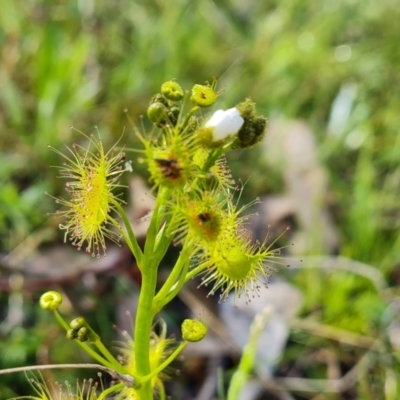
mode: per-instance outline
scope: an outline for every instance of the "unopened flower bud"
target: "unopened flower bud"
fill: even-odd
[[[78,317],[70,322],[70,328],[77,330],[84,326],[85,326],[86,323],[84,318],[82,317]]]
[[[201,321],[190,319],[185,319],[182,324],[181,328],[182,334],[183,339],[189,342],[196,342],[200,341],[204,338],[207,333],[207,326],[203,323]]]
[[[89,331],[87,328],[83,327],[81,327],[77,332],[77,339],[82,342],[84,342],[88,341],[90,332]]]
[[[77,331],[73,329],[69,329],[66,334],[66,338],[70,340],[73,340],[77,338]]]
[[[184,96],[184,92],[182,88],[177,82],[172,80],[167,82],[163,83],[161,87],[161,94],[165,96],[168,99],[173,101],[177,101],[181,100]]]
[[[150,105],[147,110],[147,115],[152,122],[158,125],[161,124],[165,124],[166,122],[167,115],[168,109],[160,102],[155,102]]]
[[[99,337],[87,323],[83,317],[78,317],[70,322],[70,329],[67,333],[67,337],[80,340],[82,342],[87,341],[94,342],[100,339]],[[69,331],[75,331],[73,333]]]
[[[62,298],[61,294],[55,291],[49,291],[45,293],[40,297],[40,301],[39,303],[41,308],[45,310],[49,310],[53,311],[58,309],[62,302]]]
[[[191,90],[191,95],[190,100],[196,105],[200,107],[208,107],[215,103],[215,102],[217,98],[217,94],[214,89],[210,86],[195,84]]]

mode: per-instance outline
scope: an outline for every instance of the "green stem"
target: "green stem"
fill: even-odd
[[[169,198],[171,193],[169,189],[162,189],[159,193],[157,199],[158,206],[157,209],[156,216],[155,225],[157,232],[160,231],[164,231],[161,227],[162,223],[165,218],[166,211],[168,204]],[[171,217],[170,213],[168,219],[166,220],[170,221]],[[158,238],[158,235],[156,235],[156,238]]]
[[[178,282],[172,287],[167,296],[166,296],[162,306],[163,307],[171,301],[179,292],[185,283],[186,281],[186,275],[189,267],[190,261],[189,259],[185,264]]]
[[[97,340],[97,341],[93,343],[96,345],[99,350],[113,366],[113,369],[122,374],[127,374],[128,372],[115,358],[103,344],[100,340]]]
[[[154,315],[152,307],[157,281],[157,269],[163,255],[164,246],[162,244],[165,240],[169,240],[165,236],[157,237],[165,208],[167,204],[169,196],[169,190],[163,188],[158,195],[156,204],[147,234],[142,261],[142,284],[139,299],[135,324],[135,356],[136,370],[138,381],[141,382],[142,377],[147,376],[151,372],[149,356],[150,352],[150,339],[153,319]],[[152,400],[153,396],[151,384],[151,379],[138,388],[140,400]]]
[[[115,385],[114,385],[107,389],[102,392],[97,399],[98,400],[104,400],[108,397],[107,396],[119,390],[124,388],[124,384],[123,383],[119,383]]]
[[[186,274],[185,280],[184,284],[185,283],[192,279],[196,276],[202,272],[208,267],[212,265],[212,263],[210,262],[205,262],[194,268]]]
[[[171,289],[177,281],[181,272],[185,265],[188,260],[190,253],[191,247],[186,241],[175,264],[167,279],[155,297],[153,303],[153,309],[155,314],[160,311],[162,307],[166,304],[165,301]]]
[[[176,350],[161,364],[149,374],[141,379],[141,383],[144,383],[151,380],[153,377],[157,375],[167,367],[181,352],[186,346],[189,343],[186,341],[180,344]]]
[[[62,317],[58,310],[54,310],[54,314],[59,324],[67,331],[71,328],[69,326]]]
[[[157,235],[157,237],[155,241],[155,250],[157,253],[159,259],[161,260],[164,256],[170,246],[172,239],[173,238],[168,236],[166,230],[168,225],[168,221],[166,221],[161,229]]]
[[[135,329],[135,351],[136,371],[139,378],[150,373],[150,363],[149,359],[150,345],[150,339],[152,323],[153,319],[152,306],[157,279],[157,266],[153,264],[151,256],[149,262],[145,262],[143,266],[142,284],[137,311]],[[144,384],[140,390],[140,399],[147,400],[152,400],[152,389],[149,381],[149,383]]]
[[[84,343],[83,343],[76,339],[75,342],[76,343],[88,354],[94,359],[101,364],[107,367],[112,370],[116,369],[114,365],[110,363],[104,358]]]
[[[155,248],[155,244],[160,227],[161,223],[168,200],[170,193],[168,189],[164,188],[159,191],[155,208],[154,208],[149,228],[148,228],[146,240],[144,248],[144,255],[153,255]],[[158,238],[157,242],[160,240]]]
[[[120,233],[123,232],[123,236],[134,256],[140,269],[141,266],[143,255],[142,251],[139,245],[135,236],[128,218],[123,208],[116,200],[112,200],[112,203],[116,208],[121,217],[126,229],[129,237],[129,241],[127,238],[125,232],[119,229]],[[118,227],[120,224],[115,225]]]

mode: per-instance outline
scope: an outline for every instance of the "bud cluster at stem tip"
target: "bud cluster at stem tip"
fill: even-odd
[[[66,334],[67,339],[72,340],[76,339],[81,342],[85,342],[87,341],[92,342],[96,342],[99,338],[98,336],[86,322],[83,317],[78,317],[70,322],[70,328]]]

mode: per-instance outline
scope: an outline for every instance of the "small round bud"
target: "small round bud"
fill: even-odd
[[[73,340],[77,338],[77,331],[73,329],[69,329],[66,334],[66,338],[70,340]]]
[[[191,95],[190,100],[196,105],[200,107],[208,107],[215,103],[215,102],[217,98],[217,94],[213,88],[209,86],[195,84],[191,90]]]
[[[86,323],[84,318],[82,317],[78,317],[70,322],[70,328],[77,330],[84,326],[85,326]]]
[[[182,88],[177,82],[172,80],[167,82],[163,83],[161,87],[161,94],[165,96],[168,99],[173,101],[177,101],[181,100],[184,96],[184,92]]]
[[[58,309],[62,302],[62,298],[61,294],[55,291],[49,291],[45,293],[40,297],[40,301],[39,303],[41,308],[45,310],[49,310],[53,311]]]
[[[158,124],[162,124],[166,122],[165,120],[166,120],[168,109],[160,102],[155,102],[150,105],[147,110],[147,115],[148,117],[153,123]]]
[[[88,341],[89,337],[90,334],[88,329],[84,327],[82,327],[78,330],[77,334],[77,338],[79,341],[84,342]]]
[[[201,321],[189,319],[185,319],[182,324],[181,328],[182,334],[183,339],[189,342],[197,342],[202,340],[205,336],[207,332],[207,326],[203,323]]]

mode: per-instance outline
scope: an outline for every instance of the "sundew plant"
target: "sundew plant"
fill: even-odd
[[[176,80],[163,83],[159,92],[151,100],[146,114],[155,127],[150,135],[140,131],[133,125],[135,133],[140,140],[141,148],[123,150],[119,142],[109,150],[105,150],[99,135],[88,136],[88,145],[83,147],[76,144],[66,152],[54,149],[61,157],[59,176],[65,180],[66,196],[55,200],[61,206],[55,217],[60,219],[59,227],[65,233],[65,241],[95,257],[107,256],[107,242],[125,243],[133,254],[141,274],[142,282],[132,337],[127,334],[118,356],[114,356],[102,342],[99,336],[81,316],[67,323],[58,310],[63,298],[58,292],[50,291],[42,295],[39,306],[52,312],[66,332],[67,339],[74,341],[94,359],[97,368],[109,373],[114,379],[109,387],[92,385],[89,390],[58,387],[56,398],[44,383],[33,382],[35,393],[31,399],[117,399],[146,400],[166,398],[163,381],[166,375],[165,370],[188,343],[202,340],[207,332],[207,326],[200,320],[185,320],[181,326],[182,336],[181,340],[168,338],[166,323],[157,318],[157,314],[177,295],[185,283],[197,276],[202,276],[201,284],[208,287],[209,295],[216,295],[224,302],[230,292],[234,293],[235,303],[248,303],[267,284],[272,264],[279,263],[279,251],[273,250],[266,240],[261,243],[253,241],[246,225],[247,218],[243,213],[250,205],[239,207],[239,198],[243,187],[239,189],[232,178],[224,156],[228,151],[254,146],[264,138],[267,125],[266,117],[257,115],[254,103],[249,99],[229,109],[207,114],[206,109],[216,102],[220,93],[216,91],[216,82],[194,85],[190,92],[185,92]],[[150,220],[144,247],[139,246],[120,198],[124,188],[120,183],[120,177],[126,170],[125,151],[136,151],[140,161],[146,164],[156,202],[149,216]],[[174,265],[161,287],[156,286],[159,266],[172,243],[181,249]]]

